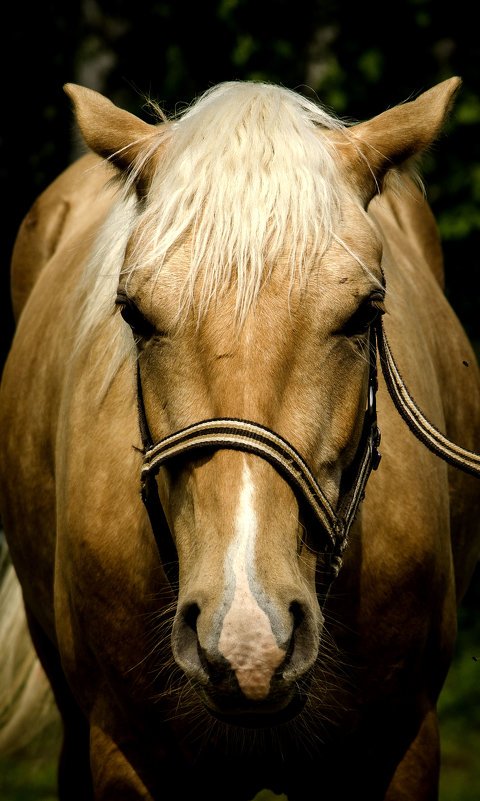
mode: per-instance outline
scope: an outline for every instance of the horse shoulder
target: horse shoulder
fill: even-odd
[[[25,598],[32,608],[51,610],[56,528],[56,442],[62,418],[61,413],[75,325],[76,287],[91,245],[113,199],[114,190],[107,185],[111,174],[96,156],[87,156],[74,163],[43,193],[25,220],[18,235],[12,266],[12,285],[17,327],[3,373],[0,389],[0,503],[5,529],[8,533],[10,550],[18,574],[25,586]],[[53,634],[53,621],[42,620],[42,627]]]
[[[99,192],[110,176],[102,161],[94,154],[87,154],[76,161],[57,177],[37,199],[21,223],[14,246],[11,265],[11,294],[14,315],[16,322],[42,270],[78,223],[79,217],[85,210],[86,198],[91,202],[92,193]]]

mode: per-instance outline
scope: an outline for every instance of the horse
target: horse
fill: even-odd
[[[35,652],[50,683],[64,728],[57,780],[60,799],[106,801],[197,797],[250,801],[262,790],[299,798],[348,799],[360,788],[372,801],[430,801],[438,795],[439,739],[436,705],[454,650],[457,612],[479,555],[480,377],[473,350],[445,295],[440,237],[415,164],[439,135],[462,81],[453,77],[363,123],[345,123],[314,101],[270,83],[232,81],[211,88],[179,115],[146,122],[84,86],[65,85],[88,150],[40,195],[20,227],[12,259],[12,301],[17,324],[0,391],[1,514]]]

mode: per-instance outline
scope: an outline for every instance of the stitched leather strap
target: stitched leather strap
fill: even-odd
[[[229,418],[217,418],[196,423],[162,440],[146,451],[142,471],[142,483],[151,472],[157,472],[160,467],[171,459],[199,449],[233,449],[256,454],[271,463],[303,496],[330,538],[332,546],[335,545],[338,527],[335,512],[324,494],[310,469],[296,450],[283,438],[271,430],[252,421]]]
[[[398,411],[414,435],[428,448],[443,460],[459,469],[480,478],[480,454],[466,449],[458,445],[444,435],[425,417],[408,390],[394,359],[381,322],[380,320],[377,325],[377,340],[382,370],[390,396]]]

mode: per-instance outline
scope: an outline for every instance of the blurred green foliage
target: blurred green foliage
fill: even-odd
[[[30,743],[19,751],[9,756],[5,756],[0,759],[0,800],[5,801],[57,801],[57,766],[61,737],[59,720],[51,724]]]

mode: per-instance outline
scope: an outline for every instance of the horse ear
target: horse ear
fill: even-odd
[[[103,158],[113,163],[123,174],[132,175],[134,185],[139,196],[144,196],[148,190],[154,166],[151,159],[137,160],[141,154],[146,152],[146,144],[158,136],[159,126],[150,125],[129,112],[122,110],[105,97],[97,92],[79,85],[69,83],[64,86],[64,90],[73,103],[78,125],[88,147]]]
[[[348,136],[342,136],[337,133],[333,135],[336,150],[344,161],[350,177],[354,182],[366,206],[381,189],[383,180],[390,169],[399,166],[429,146],[438,135],[453,103],[456,94],[461,84],[461,79],[456,76],[446,80],[420,95],[417,99],[394,107],[368,121],[358,124],[347,130]]]

